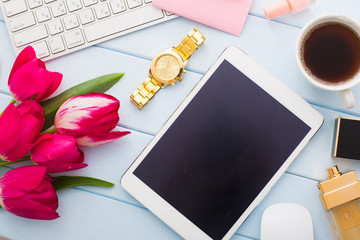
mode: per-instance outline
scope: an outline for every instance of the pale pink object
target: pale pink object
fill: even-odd
[[[274,3],[265,8],[264,9],[265,14],[268,19],[272,19],[273,18],[289,12],[293,13],[293,14],[303,10],[307,8],[316,1],[314,0],[281,0],[279,1]]]
[[[253,0],[182,0],[153,0],[152,4],[157,7],[190,19],[238,36],[240,35],[251,5]]]
[[[21,102],[34,99],[39,102],[47,98],[57,89],[60,84],[62,80],[63,75],[60,73],[47,71],[45,65],[41,60],[36,58],[35,50],[30,46],[29,46],[22,50],[16,59],[8,79],[8,85],[12,96],[17,102]]]
[[[0,118],[0,158],[5,161],[17,161],[27,154],[34,145],[37,139],[45,121],[42,106],[34,100],[28,100],[15,107],[15,105],[11,103],[4,111]]]
[[[27,166],[21,167],[9,171],[0,178],[0,205],[9,212],[18,216],[34,219],[51,220],[60,217],[56,211],[58,207],[58,198],[55,190],[52,185],[53,179],[46,174],[46,167],[38,166]]]
[[[82,168],[88,165],[84,163],[84,154],[82,150],[77,147],[76,143],[76,139],[70,136],[63,135],[59,134],[43,134],[37,141],[35,146],[31,151],[31,157],[32,161],[41,166],[47,166],[47,173],[54,173],[74,170]]]
[[[130,133],[129,131],[112,131],[116,126],[119,120],[118,109],[119,111],[120,104],[119,100],[110,95],[99,93],[92,93],[90,94],[73,97],[63,103],[58,110],[55,116],[54,126],[57,133],[72,136],[76,138],[76,143],[80,146],[91,147],[101,145],[112,142]]]

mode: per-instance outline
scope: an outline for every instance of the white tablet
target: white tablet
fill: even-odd
[[[304,100],[240,50],[235,47],[229,47],[222,54],[185,99],[149,144],[137,158],[121,179],[122,186],[140,202],[185,239],[229,239],[265,196],[324,122],[322,116]]]

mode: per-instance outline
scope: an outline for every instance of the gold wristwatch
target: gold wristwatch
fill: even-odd
[[[130,100],[141,110],[157,92],[161,88],[165,87],[169,84],[174,85],[176,81],[182,81],[182,75],[187,71],[184,69],[188,62],[188,60],[196,49],[203,43],[205,39],[204,35],[199,32],[195,27],[192,31],[187,34],[187,35],[177,47],[173,47],[167,50],[161,52],[154,57],[152,61],[150,70],[149,75],[143,84],[137,89],[133,93],[130,97]]]

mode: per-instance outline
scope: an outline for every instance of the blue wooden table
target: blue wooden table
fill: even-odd
[[[113,72],[125,72],[124,78],[108,92],[121,101],[119,129],[129,130],[133,133],[114,143],[94,148],[84,148],[87,167],[67,174],[70,175],[81,175],[99,178],[115,183],[114,187],[110,189],[91,187],[77,187],[58,192],[60,205],[58,211],[61,217],[52,221],[44,221],[24,219],[0,210],[0,236],[12,239],[138,239],[181,239],[179,236],[121,188],[119,181],[122,175],[219,55],[228,46],[233,45],[238,46],[311,104],[323,115],[325,120],[323,126],[261,203],[241,226],[233,237],[234,240],[260,239],[261,216],[265,209],[272,204],[287,202],[302,204],[312,215],[315,240],[328,240],[333,238],[325,213],[319,199],[318,182],[326,179],[326,169],[337,164],[342,171],[355,170],[360,178],[360,162],[355,160],[333,159],[330,154],[331,150],[334,119],[340,116],[360,117],[360,85],[353,88],[357,107],[350,110],[345,109],[337,93],[316,89],[308,83],[298,70],[295,59],[295,41],[302,26],[314,17],[328,13],[340,13],[353,18],[360,22],[360,2],[356,0],[317,0],[313,7],[296,15],[286,14],[271,21],[266,19],[262,9],[275,0],[254,0],[241,36],[237,37],[189,20],[182,17],[129,34],[51,61],[47,62],[48,69],[64,73],[64,79],[56,94],[74,85],[101,75]],[[160,91],[147,107],[140,111],[129,101],[129,96],[146,78],[152,57],[158,52],[178,43],[192,27],[197,27],[207,38],[206,42],[193,56],[187,68],[188,72],[181,83]],[[12,49],[3,18],[0,13],[0,109],[5,108],[12,98],[7,87],[7,79],[15,56]],[[0,175],[12,168],[0,167]]]

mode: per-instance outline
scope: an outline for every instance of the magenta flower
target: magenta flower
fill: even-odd
[[[47,71],[45,65],[41,60],[37,59],[34,50],[30,45],[21,51],[16,60],[11,71],[8,81],[8,85],[11,93],[13,97],[17,102],[21,102],[33,99],[40,102],[48,97],[57,89],[61,82],[63,76],[60,73]]]
[[[55,118],[55,123],[54,125],[57,133],[72,136],[76,138],[76,143],[80,146],[92,147],[112,142],[130,133],[127,131],[122,132],[120,131],[112,131],[116,126],[119,120],[118,109],[119,111],[120,104],[119,100],[110,95],[99,93],[92,93],[86,95],[73,97],[64,102],[57,111]]]
[[[38,140],[35,146],[31,151],[31,159],[38,165],[47,167],[47,173],[54,173],[67,171],[79,169],[88,166],[84,163],[84,152],[77,147],[75,138],[69,136],[57,134],[43,134]]]
[[[35,101],[29,100],[20,104],[16,107],[11,103],[4,111],[0,118],[0,158],[5,161],[17,161],[27,154],[34,145],[45,121],[42,107]]]
[[[54,189],[51,183],[54,180],[46,174],[46,167],[40,166],[27,166],[17,168],[6,173],[0,178],[0,205],[9,212],[18,216],[35,219],[50,220],[60,217],[56,211],[58,207],[58,198]]]

